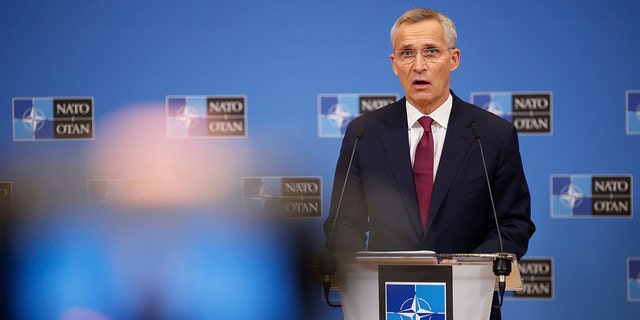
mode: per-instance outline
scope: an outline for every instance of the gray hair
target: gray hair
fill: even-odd
[[[445,41],[448,47],[452,48],[456,46],[457,36],[455,25],[452,20],[440,12],[432,9],[424,8],[415,8],[406,12],[396,20],[391,29],[390,36],[392,48],[394,47],[398,29],[400,25],[407,23],[416,23],[431,20],[435,20],[439,22],[444,31]]]

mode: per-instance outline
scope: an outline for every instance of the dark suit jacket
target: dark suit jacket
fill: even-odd
[[[332,252],[351,253],[358,251],[432,250],[438,253],[491,253],[500,251],[479,145],[470,127],[474,122],[480,135],[502,234],[505,252],[514,253],[519,258],[525,254],[535,227],[530,218],[530,196],[521,161],[517,132],[511,123],[487,111],[463,101],[453,94],[453,104],[441,158],[434,185],[431,207],[426,232],[421,231],[418,206],[409,149],[407,118],[404,98],[378,110],[364,114],[350,122],[345,134],[336,169],[329,216],[324,225],[326,237],[333,231],[334,235],[329,245]],[[366,129],[358,143],[335,227],[333,221],[356,136],[364,125]]]

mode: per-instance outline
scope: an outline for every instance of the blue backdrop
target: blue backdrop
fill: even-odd
[[[227,305],[223,297],[256,302],[267,287],[270,298],[254,303],[267,317],[278,318],[287,313],[303,319],[340,319],[341,311],[325,306],[317,285],[298,287],[297,280],[284,280],[296,271],[282,261],[297,259],[288,250],[299,245],[313,252],[323,249],[321,225],[328,212],[333,171],[342,139],[319,137],[319,94],[404,94],[391,68],[389,30],[396,18],[411,7],[430,6],[450,16],[457,25],[462,64],[452,77],[452,89],[466,101],[476,92],[544,92],[552,94],[552,129],[546,134],[520,134],[521,150],[532,197],[532,217],[538,228],[526,256],[553,262],[553,291],[549,297],[510,298],[502,309],[506,319],[636,319],[640,316],[639,288],[640,224],[632,198],[638,198],[637,187],[630,190],[631,212],[625,216],[556,217],[553,211],[553,177],[623,176],[632,179],[639,171],[640,130],[635,126],[638,109],[633,90],[639,90],[640,2],[628,0],[604,1],[253,1],[77,1],[0,0],[0,155],[0,179],[3,201],[3,288],[3,304],[18,319],[49,319],[81,314],[86,318],[128,318],[152,310],[162,317],[224,318],[230,308],[242,308],[242,304]],[[284,226],[250,216],[238,227],[235,215],[226,214],[227,203],[241,202],[242,181],[248,177],[312,177],[321,181],[321,216],[287,218]],[[236,137],[172,138],[167,135],[166,99],[170,96],[245,96],[245,134]],[[24,125],[14,109],[14,98],[64,98],[89,97],[93,102],[93,134],[89,139],[16,140],[15,126]],[[105,179],[114,182],[157,178],[175,185],[161,203],[163,209],[181,207],[173,213],[149,214],[149,202],[134,218],[121,212],[86,211],[88,181]],[[276,289],[256,276],[257,265],[266,266],[264,273],[279,284]],[[265,248],[244,242],[245,236],[270,245]],[[256,283],[253,293],[229,289]],[[264,234],[253,230],[264,223],[269,226]],[[211,274],[236,270],[229,278]],[[232,246],[219,239],[229,232]],[[305,234],[294,238],[295,245],[284,234]],[[225,214],[208,215],[223,206]]]

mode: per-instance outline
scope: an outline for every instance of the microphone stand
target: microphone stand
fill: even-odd
[[[470,127],[473,132],[475,138],[478,142],[480,150],[484,172],[488,189],[492,209],[499,241],[500,251],[494,259],[493,262],[493,272],[498,278],[498,282],[499,298],[498,305],[493,305],[494,308],[500,309],[503,303],[506,284],[506,276],[510,275],[511,271],[511,258],[508,254],[504,252],[502,237],[497,215],[489,177],[482,145],[479,133],[475,123],[471,123]]]
[[[329,306],[339,308],[342,304],[333,304],[329,299],[329,295],[331,287],[331,277],[336,273],[337,267],[336,258],[330,251],[335,227],[340,210],[343,198],[355,153],[358,141],[361,139],[366,129],[366,125],[360,126],[360,128],[355,138],[355,140],[343,183],[330,232],[327,238],[326,249],[325,251],[317,256],[317,263],[319,271],[323,278],[323,288],[326,301]]]

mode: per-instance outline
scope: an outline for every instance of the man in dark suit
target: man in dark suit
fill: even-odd
[[[491,253],[500,251],[497,230],[485,176],[479,143],[475,137],[473,126],[480,135],[505,251],[522,257],[527,250],[529,240],[536,228],[530,218],[530,196],[521,161],[517,132],[511,123],[489,112],[461,100],[450,90],[450,74],[460,65],[460,51],[456,46],[457,35],[453,22],[441,13],[428,9],[412,9],[398,19],[391,30],[392,53],[390,57],[393,69],[405,91],[405,98],[373,112],[366,113],[350,122],[346,131],[336,169],[330,214],[324,225],[327,237],[333,233],[328,250],[340,253],[353,253],[359,251],[433,250],[439,253]],[[428,162],[427,180],[419,180],[417,176],[425,173],[414,173],[417,161],[423,151],[417,152],[420,139],[428,134],[432,135],[428,150],[432,148],[433,154]],[[342,201],[340,195],[356,140],[357,145]],[[424,198],[421,181],[432,182],[425,206],[418,198]],[[433,123],[424,127],[417,121],[426,115]],[[335,226],[333,222],[339,206],[339,213]],[[421,222],[421,209],[425,217]]]
[[[450,90],[450,74],[460,65],[460,51],[456,46],[457,35],[453,22],[441,13],[428,9],[412,9],[398,19],[391,30],[392,53],[390,57],[393,69],[405,91],[405,98],[373,112],[366,113],[350,122],[345,134],[336,169],[329,216],[324,225],[326,238],[332,237],[327,250],[338,253],[354,253],[362,250],[379,251],[430,250],[440,253],[492,253],[501,251],[483,165],[480,147],[474,129],[480,135],[505,251],[521,258],[527,250],[529,240],[536,228],[530,218],[530,196],[521,161],[517,132],[511,123],[489,112],[461,100]],[[340,195],[354,148],[355,152],[342,199]],[[425,169],[421,170],[424,150],[431,150]],[[431,135],[428,147],[420,149],[421,138]],[[423,125],[418,119],[428,117],[431,124]],[[499,319],[499,311],[490,318]],[[422,185],[432,185],[426,190]]]

